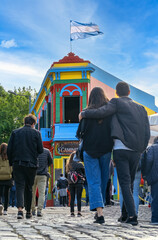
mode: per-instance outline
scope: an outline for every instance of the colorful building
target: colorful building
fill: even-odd
[[[52,177],[49,191],[48,202],[48,206],[53,205],[53,201],[51,191],[54,183],[62,172],[65,176],[65,169],[66,161],[72,151],[78,148],[78,141],[75,136],[78,125],[78,113],[87,106],[88,98],[90,92],[95,86],[99,86],[103,88],[107,97],[110,99],[116,96],[115,88],[117,84],[121,80],[108,73],[86,60],[85,61],[71,52],[66,56],[57,62],[54,62],[46,74],[43,81],[39,92],[31,110],[31,111],[37,118],[37,124],[36,128],[40,130],[44,146],[50,149],[53,157],[53,165],[50,170]],[[130,96],[133,100],[145,107],[149,115],[153,114],[158,111],[158,109],[155,105],[155,101],[154,97],[130,85],[131,92]],[[117,190],[117,176],[115,173],[114,182],[115,187]]]

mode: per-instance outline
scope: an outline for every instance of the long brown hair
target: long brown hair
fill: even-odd
[[[89,97],[88,106],[87,108],[98,108],[108,103],[109,99],[106,96],[102,88],[98,87],[94,87],[96,88],[93,88],[91,92]]]
[[[67,160],[66,167],[66,171],[67,173],[71,170],[72,166],[71,167],[73,160],[73,158],[76,152],[75,151],[71,153],[69,159]]]
[[[0,146],[0,154],[2,158],[2,160],[7,160],[7,147],[8,145],[6,143],[2,143]]]

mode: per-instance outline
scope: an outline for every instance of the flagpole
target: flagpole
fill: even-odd
[[[71,19],[70,21],[70,52],[72,52],[72,47],[71,34]]]

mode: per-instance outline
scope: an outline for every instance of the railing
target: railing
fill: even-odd
[[[55,134],[53,140],[54,141],[67,141],[71,140],[70,141],[74,140],[74,141],[78,139],[74,136],[76,136],[76,132],[78,128],[79,123],[71,123],[67,124],[57,124],[53,125],[55,126]]]

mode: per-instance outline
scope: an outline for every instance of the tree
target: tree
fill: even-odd
[[[18,90],[14,89],[14,92],[21,95],[28,95],[28,97],[16,95],[11,94],[5,91],[3,87],[0,84],[0,145],[3,141],[4,142],[8,143],[9,138],[12,131],[12,130],[23,126],[23,122],[24,116],[28,114],[29,110],[29,95],[31,95],[32,99],[36,94],[36,90],[32,90],[31,87],[27,88],[23,87],[22,89],[18,87]]]

